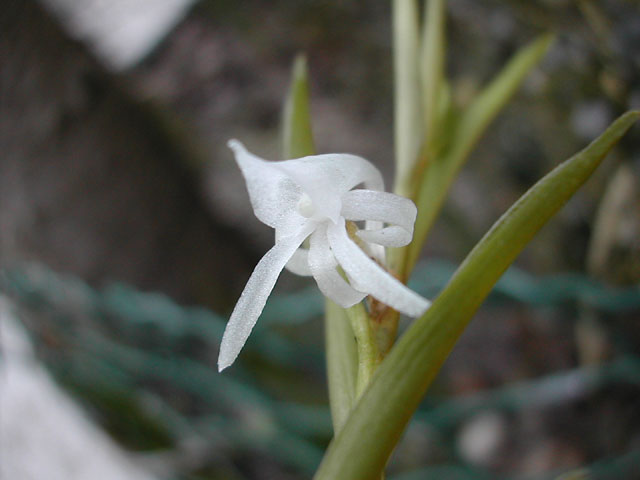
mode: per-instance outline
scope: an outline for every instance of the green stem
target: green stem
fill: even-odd
[[[370,325],[369,316],[361,302],[346,310],[349,319],[352,327],[353,333],[356,339],[358,356],[358,370],[356,386],[356,401],[365,389],[374,373],[379,362],[377,345],[376,340]]]
[[[325,305],[325,326],[327,373],[329,396],[334,433],[336,434],[340,431],[348,416],[355,401],[356,395],[356,380],[358,375],[356,343],[345,310],[327,298]]]

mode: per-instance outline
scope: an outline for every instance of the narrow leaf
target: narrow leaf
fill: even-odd
[[[395,101],[395,119],[394,123],[396,172],[394,191],[402,196],[408,196],[412,170],[416,162],[423,134],[421,115],[421,97],[420,92],[418,51],[419,47],[418,34],[418,12],[415,0],[394,0],[392,4],[393,26],[393,37]]]
[[[315,150],[312,133],[309,100],[309,86],[306,59],[303,55],[298,55],[295,60],[292,71],[292,78],[289,92],[284,106],[283,125],[283,149],[284,159],[292,159],[314,154]]]
[[[535,234],[587,179],[609,151],[640,116],[640,112],[628,112],[614,122],[603,134],[582,151],[560,165],[536,184],[502,216],[472,251],[428,311],[410,327],[377,370],[370,384],[354,408],[342,430],[333,440],[314,479],[323,480],[340,478],[357,479],[375,478],[381,472],[415,409],[472,316],[498,279]]]
[[[441,126],[440,119],[441,107],[442,83],[444,74],[445,54],[445,0],[427,0],[426,11],[426,22],[424,27],[421,60],[421,76],[423,99],[425,146],[428,156],[433,152],[432,142],[438,138],[438,130]]]
[[[547,51],[553,41],[553,36],[548,33],[538,38],[515,55],[487,87],[481,92],[464,113],[453,137],[452,148],[448,156],[451,162],[455,164],[462,163],[489,124],[514,94],[523,82],[527,74],[536,66]]]
[[[553,39],[551,35],[544,35],[517,53],[497,76],[470,105],[462,114],[452,135],[449,150],[442,156],[427,163],[417,197],[418,215],[416,222],[413,242],[404,251],[404,264],[396,267],[398,271],[404,278],[408,277],[420,253],[428,232],[433,224],[452,183],[467,157],[489,124],[521,85],[526,75],[539,61],[548,49]]]

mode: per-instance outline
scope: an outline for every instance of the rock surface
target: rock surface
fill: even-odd
[[[102,431],[91,422],[77,404],[53,382],[50,376],[38,362],[27,334],[12,311],[12,306],[7,298],[0,296],[0,349],[3,353],[0,365],[0,442],[2,454],[0,465],[0,478],[18,480],[109,480],[118,479],[141,480],[154,480],[153,476],[140,467]]]

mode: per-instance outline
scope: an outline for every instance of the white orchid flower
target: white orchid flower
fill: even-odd
[[[417,210],[410,200],[384,191],[383,180],[379,171],[364,158],[347,154],[324,154],[283,161],[266,161],[252,154],[236,139],[227,144],[232,150],[245,179],[254,213],[259,220],[275,229],[276,243],[257,264],[234,309],[223,335],[218,362],[219,372],[231,365],[239,354],[256,322],[283,268],[299,275],[313,276],[323,294],[344,308],[351,307],[369,295],[403,313],[416,318],[430,306],[430,302],[409,289],[380,266],[384,261],[384,247],[400,247],[411,242]],[[364,229],[356,231],[356,242],[347,231],[347,221],[366,223]],[[309,249],[300,248],[309,237]],[[341,267],[348,280],[344,279],[336,267]]]

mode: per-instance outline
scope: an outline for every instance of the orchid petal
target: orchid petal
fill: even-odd
[[[347,192],[341,197],[343,203],[341,213],[346,219],[356,221],[367,220],[366,228],[356,234],[365,241],[391,247],[400,247],[410,243],[413,233],[413,226],[417,213],[415,205],[411,200],[391,193],[360,189]],[[382,229],[382,222],[392,225]]]
[[[331,219],[335,223],[340,215],[341,205],[341,196],[359,184],[363,184],[367,188],[373,190],[384,190],[384,182],[378,169],[365,159],[354,155],[346,154],[325,154],[278,162],[274,162],[278,169],[288,175],[310,198],[318,216]]]
[[[263,257],[256,266],[243,291],[234,309],[226,328],[222,339],[218,361],[219,372],[233,363],[244,345],[264,307],[265,303],[285,265],[304,240],[311,232],[313,225],[308,225],[293,235],[281,238]]]
[[[421,315],[429,306],[430,302],[412,291],[369,258],[348,236],[345,227],[345,219],[341,218],[339,224],[329,224],[328,229],[328,239],[332,250],[338,262],[347,274],[353,287],[360,291],[366,292],[375,298],[401,312],[413,317]]]
[[[274,166],[276,162],[268,162],[248,152],[242,143],[236,140],[230,140],[227,145],[233,150],[236,161],[241,170],[246,182],[252,206],[256,217],[262,222],[274,228],[285,227],[295,222],[295,217],[301,217],[297,214],[296,207],[302,193],[299,185],[284,172]]]
[[[397,226],[390,226],[381,229],[373,230],[360,230],[356,232],[356,235],[364,241],[387,247],[401,247],[406,245],[411,242],[412,237],[404,228]]]
[[[301,248],[299,248],[293,255],[284,267],[292,273],[302,276],[311,276],[312,273],[309,267],[309,250]]]
[[[338,264],[330,248],[327,238],[327,225],[322,223],[310,237],[309,266],[321,292],[343,308],[348,308],[363,300],[367,294],[356,290],[345,281],[336,269]]]

